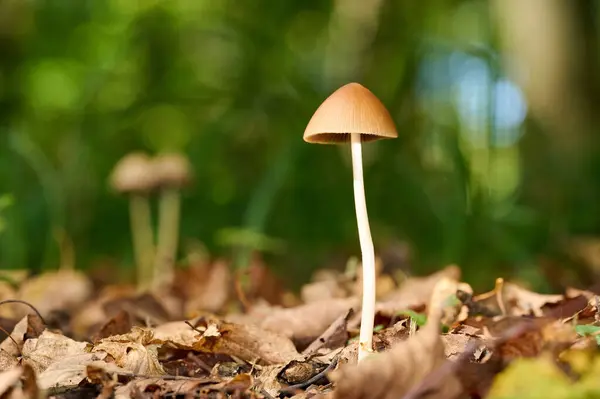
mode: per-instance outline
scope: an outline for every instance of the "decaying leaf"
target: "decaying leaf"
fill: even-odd
[[[431,372],[437,369],[446,360],[444,352],[444,345],[440,338],[439,319],[430,318],[427,325],[414,336],[407,340],[399,343],[387,352],[375,354],[356,365],[346,365],[331,374],[330,378],[336,383],[333,398],[356,399],[396,399],[407,393],[424,379]],[[449,374],[442,380],[436,382],[436,392],[427,398],[451,399],[457,397],[461,391],[460,383],[454,374]]]
[[[39,374],[45,370],[53,363],[65,358],[77,355],[81,355],[90,351],[86,342],[77,342],[63,335],[46,330],[36,339],[30,339],[25,341],[22,350],[22,354],[23,362],[29,365]]]
[[[154,336],[152,330],[134,327],[130,333],[108,337],[101,340],[92,348],[92,352],[104,351],[113,357],[116,365],[132,373],[148,376],[159,376],[165,374],[163,368],[158,359],[158,344],[152,343]]]

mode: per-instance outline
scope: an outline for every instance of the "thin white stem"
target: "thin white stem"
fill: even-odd
[[[360,134],[353,133],[351,136],[351,145],[355,207],[357,219],[360,246],[362,255],[363,285],[362,311],[358,355],[358,362],[362,360],[372,352],[372,337],[374,325],[376,289],[375,258],[367,211],[363,177],[362,156],[362,151]]]

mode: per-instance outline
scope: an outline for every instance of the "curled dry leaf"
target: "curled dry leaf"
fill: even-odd
[[[18,298],[27,301],[32,305],[44,316],[48,315],[51,311],[56,310],[72,309],[79,306],[91,296],[93,287],[91,282],[86,275],[80,272],[72,270],[60,270],[60,271],[42,274],[25,281],[21,286],[18,293]],[[26,308],[21,310],[21,314],[25,315],[28,311]]]
[[[113,357],[116,365],[132,373],[148,376],[159,376],[165,374],[163,368],[158,359],[158,344],[152,342],[154,337],[153,332],[148,329],[134,327],[130,333],[108,337],[101,340],[92,348],[92,352],[104,351]]]
[[[459,281],[460,277],[460,270],[456,265],[451,265],[438,272],[426,277],[413,277],[409,278],[402,283],[399,288],[386,296],[378,303],[376,308],[378,312],[385,316],[391,317],[399,312],[424,305],[429,302],[437,282],[445,278],[454,281]]]
[[[179,349],[234,356],[250,362],[259,362],[263,364],[276,364],[288,362],[300,356],[292,342],[287,338],[273,332],[264,330],[254,325],[246,325],[213,320],[193,329],[184,322],[173,322],[157,327],[154,331],[154,342],[172,345]]]
[[[389,351],[377,354],[356,365],[346,365],[331,374],[330,379],[336,383],[333,398],[346,399],[395,399],[401,397],[415,387],[431,372],[437,369],[446,360],[444,352],[444,345],[439,335],[439,319],[430,318],[426,326],[409,339],[399,343]],[[427,398],[453,399],[461,393],[460,383],[454,374],[449,374],[436,383],[436,391]]]
[[[68,357],[84,354],[88,352],[88,344],[84,342],[77,342],[63,335],[46,330],[36,339],[30,339],[25,341],[22,350],[23,362],[31,366],[38,375],[48,368],[51,364]]]
[[[266,316],[260,324],[261,327],[267,330],[279,333],[297,342],[303,343],[306,345],[311,342],[325,331],[337,318],[346,313],[350,309],[357,309],[360,301],[356,298],[348,298],[344,299],[326,300],[302,305],[294,308],[274,310],[270,315]]]

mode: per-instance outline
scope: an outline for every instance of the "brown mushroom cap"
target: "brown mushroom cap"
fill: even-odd
[[[165,153],[156,157],[153,162],[153,167],[155,176],[159,185],[163,187],[182,187],[188,185],[191,179],[191,166],[188,159],[184,155],[177,153]]]
[[[150,192],[155,186],[156,181],[153,173],[151,160],[146,154],[139,152],[135,152],[127,155],[118,162],[113,170],[110,179],[111,186],[117,191],[122,193],[143,192]]]
[[[394,138],[398,136],[394,123],[387,109],[373,93],[363,86],[357,83],[350,83],[333,92],[318,108],[309,122],[304,133],[304,140],[309,143],[332,144],[349,142],[351,133],[360,133],[362,141],[372,141],[385,138]]]

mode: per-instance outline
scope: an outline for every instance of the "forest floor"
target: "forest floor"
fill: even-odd
[[[477,294],[461,278],[460,268],[451,265],[429,276],[400,278],[382,273],[378,274],[376,314],[372,354],[358,364],[357,357],[361,299],[360,271],[321,270],[296,295],[286,291],[262,264],[251,267],[248,283],[243,286],[225,261],[217,260],[180,269],[171,290],[141,293],[129,285],[105,284],[82,272],[65,269],[28,278],[24,273],[7,273],[0,286],[0,328],[4,333],[0,348],[0,395],[4,398],[164,398],[372,398],[567,398],[600,397],[599,362],[600,327],[599,300],[594,292],[574,289],[554,295],[540,294],[498,277],[493,291]]]

